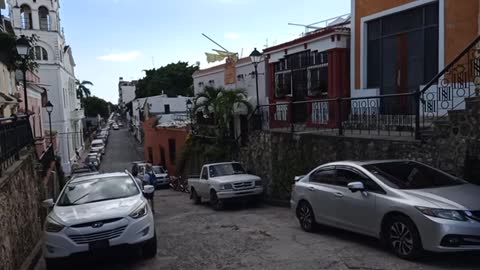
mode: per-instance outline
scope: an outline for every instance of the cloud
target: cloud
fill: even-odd
[[[227,39],[232,40],[236,40],[240,38],[240,34],[233,32],[228,32],[230,33],[225,33],[224,37]]]
[[[141,52],[137,50],[136,50],[131,51],[118,53],[112,53],[104,55],[97,57],[98,60],[114,62],[127,62],[132,61],[141,56]]]

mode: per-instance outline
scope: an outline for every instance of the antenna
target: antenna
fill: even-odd
[[[202,35],[218,46],[224,50],[224,51],[228,52],[230,51],[226,49],[218,43],[203,33],[202,34]]]
[[[155,60],[153,56],[152,57],[152,66],[154,70],[155,68]]]

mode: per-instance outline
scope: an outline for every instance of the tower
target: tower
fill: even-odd
[[[54,106],[52,117],[52,127],[57,133],[58,147],[62,161],[62,166],[67,175],[70,171],[72,163],[76,161],[76,151],[83,147],[83,122],[84,114],[76,92],[76,80],[74,70],[75,64],[71,47],[66,44],[64,33],[60,23],[60,0],[7,0],[10,8],[10,19],[16,35],[37,36],[38,40],[31,50],[33,57],[38,64],[38,74],[41,83],[47,90],[49,100]]]

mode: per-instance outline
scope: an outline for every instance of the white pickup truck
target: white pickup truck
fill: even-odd
[[[257,176],[249,174],[245,171],[241,164],[237,162],[226,162],[222,163],[206,164],[202,167],[200,176],[193,176],[188,179],[188,184],[191,191],[191,198],[195,204],[200,204],[202,200],[209,201],[212,206],[215,210],[219,210],[223,208],[224,202],[226,200],[252,197],[256,199],[261,199],[263,192],[263,184],[261,178]]]

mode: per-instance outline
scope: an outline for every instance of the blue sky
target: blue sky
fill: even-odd
[[[117,85],[119,76],[129,80],[144,77],[142,70],[165,65],[172,62],[187,61],[193,65],[196,61],[201,61],[201,67],[207,67],[204,53],[218,48],[200,34],[205,33],[231,51],[241,53],[243,48],[243,56],[248,56],[254,47],[263,48],[267,39],[270,46],[296,38],[304,31],[303,27],[289,26],[288,22],[306,24],[319,21],[350,12],[350,0],[321,1],[317,0],[299,0],[295,1],[277,0],[149,0],[62,0],[60,13],[68,44],[72,46],[76,64],[76,76],[81,80],[91,80],[95,85],[92,89],[93,94],[115,103],[118,99]]]

